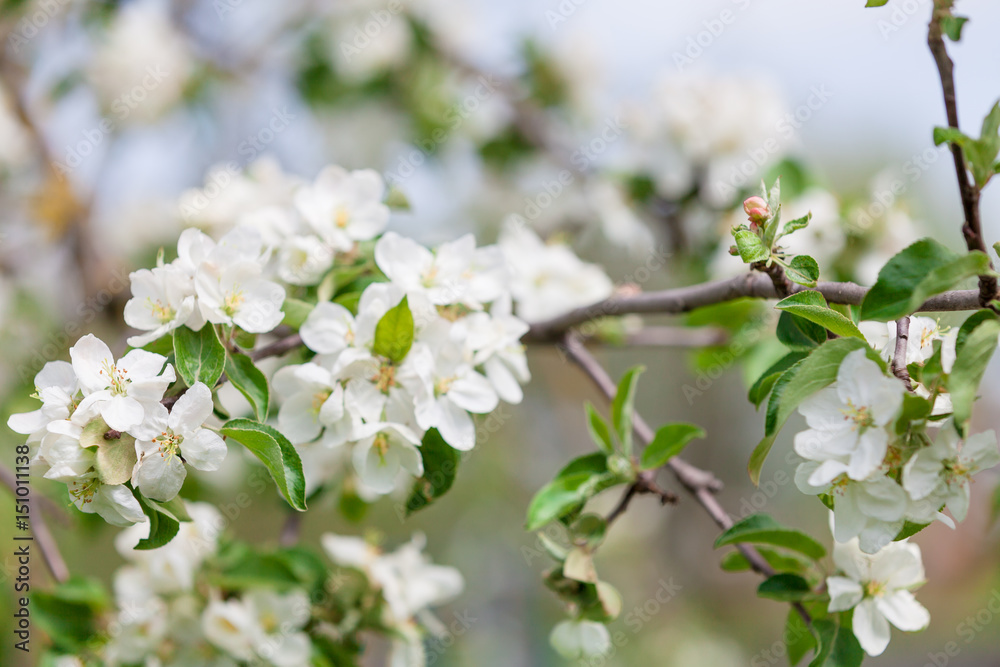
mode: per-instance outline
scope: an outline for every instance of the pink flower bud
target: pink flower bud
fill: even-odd
[[[746,199],[742,205],[751,222],[760,224],[765,222],[770,217],[771,212],[766,202],[760,196],[754,196]]]

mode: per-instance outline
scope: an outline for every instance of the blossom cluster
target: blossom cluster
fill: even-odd
[[[530,377],[521,340],[529,326],[512,314],[507,262],[497,246],[478,248],[471,234],[440,246],[433,252],[409,239],[389,231],[374,246],[374,261],[390,282],[370,284],[360,296],[356,314],[336,302],[319,303],[300,328],[304,344],[318,355],[306,364],[285,366],[275,374],[274,387],[284,399],[278,418],[279,429],[300,449],[310,490],[326,482],[349,456],[363,491],[369,496],[389,493],[412,475],[421,476],[423,468],[418,448],[426,431],[434,427],[451,447],[465,452],[475,445],[476,430],[472,415],[491,412],[501,399],[514,404],[523,399],[520,385]],[[402,309],[406,310],[404,342],[390,340],[379,329],[379,322]]]
[[[121,533],[115,541],[120,554],[129,561],[114,576],[115,614],[108,625],[109,635],[99,654],[108,667],[123,665],[260,664],[278,667],[305,667],[312,664],[317,653],[316,638],[328,642],[339,636],[345,641],[361,630],[374,630],[392,637],[393,665],[424,665],[423,635],[439,625],[428,609],[454,599],[463,590],[463,579],[454,568],[435,565],[422,553],[424,539],[419,534],[393,552],[385,553],[361,539],[328,534],[321,539],[332,567],[325,564],[317,586],[247,587],[216,583],[220,567],[224,574],[226,558],[219,559],[227,543],[219,537],[226,521],[213,506],[202,503],[186,503],[192,521],[183,523],[179,534],[170,544],[153,551],[134,551],[134,546],[149,533],[148,524],[132,526]],[[359,575],[361,590],[356,596],[337,597],[338,588],[347,589],[347,570]],[[84,664],[73,656],[62,656],[70,664]]]
[[[165,391],[175,380],[174,368],[162,355],[135,348],[116,361],[108,346],[91,334],[80,339],[70,351],[72,362],[58,361],[48,362],[35,378],[36,395],[43,403],[36,411],[11,416],[7,426],[38,445],[31,463],[45,469],[44,477],[66,483],[73,503],[84,512],[97,513],[113,525],[124,526],[146,520],[140,503],[126,484],[130,482],[149,499],[171,501],[178,493],[186,475],[186,465],[206,471],[217,470],[228,452],[222,438],[204,425],[212,411],[212,393],[204,384],[196,383],[168,410],[161,402]]]
[[[853,630],[864,650],[871,655],[881,655],[889,641],[889,624],[907,632],[923,629],[930,620],[926,611],[914,600],[910,590],[924,581],[919,548],[901,538],[936,520],[951,526],[965,519],[969,509],[971,477],[1000,463],[1000,450],[993,430],[962,436],[950,415],[949,397],[916,384],[915,394],[929,401],[927,418],[913,419],[904,414],[904,383],[887,376],[868,350],[859,349],[847,354],[839,366],[836,382],[803,400],[797,408],[809,427],[795,436],[794,449],[804,460],[796,470],[795,483],[803,493],[824,496],[833,510],[832,527],[836,543],[833,560],[844,575],[829,578],[830,612],[854,609]],[[929,318],[913,317],[905,361],[921,365],[937,352],[947,373],[954,358],[954,336]],[[895,349],[895,324],[874,345],[888,358]]]

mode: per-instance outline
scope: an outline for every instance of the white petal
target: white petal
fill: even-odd
[[[294,395],[283,403],[279,411],[278,420],[279,430],[294,444],[302,444],[310,442],[319,436],[322,426],[319,422],[317,411],[313,408],[314,398],[312,393],[303,391]]]
[[[168,501],[174,498],[180,490],[186,476],[186,469],[178,456],[162,456],[158,451],[154,450],[143,457],[137,466],[133,475],[133,481],[145,497],[158,501]]]
[[[103,418],[112,429],[123,432],[128,431],[141,423],[144,417],[144,410],[142,405],[135,399],[128,396],[113,396],[108,400],[100,405],[100,410]]]
[[[337,354],[348,346],[347,336],[349,332],[353,331],[354,319],[350,312],[341,305],[330,302],[323,302],[318,304],[309,315],[300,330],[303,341],[308,348],[320,354]]]
[[[869,656],[880,656],[889,644],[890,636],[889,624],[880,611],[876,608],[875,601],[869,598],[865,600],[858,605],[853,615],[853,631],[861,646]]]
[[[884,595],[876,601],[877,610],[893,625],[901,630],[911,632],[922,630],[928,626],[930,621],[929,612],[915,598],[911,592],[904,590],[898,590],[893,593]]]
[[[212,391],[203,383],[197,382],[176,401],[171,409],[168,424],[177,435],[186,435],[193,432],[202,426],[212,413],[213,409]]]
[[[470,415],[463,409],[449,401],[444,397],[440,397],[437,402],[438,411],[437,415],[438,419],[435,425],[446,442],[454,448],[461,451],[468,451],[474,447],[476,438],[475,425]]]
[[[844,577],[834,576],[827,578],[827,588],[831,599],[828,610],[832,612],[845,611],[854,607],[860,603],[864,596],[864,590],[860,583],[854,580]]]
[[[498,403],[498,395],[488,380],[477,372],[471,371],[456,379],[451,385],[447,393],[448,399],[457,406],[467,411],[479,414],[487,413],[495,409]]]
[[[219,435],[209,429],[203,428],[197,430],[194,434],[185,438],[181,446],[181,452],[187,464],[199,470],[206,471],[214,471],[220,467],[228,452],[225,442]]]
[[[87,393],[104,389],[110,384],[108,376],[102,373],[105,367],[113,365],[114,359],[108,346],[92,334],[80,338],[70,350],[73,368],[81,384]]]

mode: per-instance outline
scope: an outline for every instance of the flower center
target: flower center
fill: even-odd
[[[314,393],[312,403],[312,410],[317,413],[320,411],[324,403],[328,400],[331,395],[332,391],[319,391]]]
[[[374,440],[373,446],[378,453],[381,462],[384,464],[386,454],[389,448],[389,444],[388,437],[383,433],[379,433]]]
[[[447,393],[450,389],[450,388],[457,378],[455,377],[440,378],[436,381],[434,386],[435,390],[435,394],[439,396]]]
[[[879,597],[883,595],[886,589],[886,584],[883,582],[874,581],[864,582],[863,586],[866,597]]]
[[[346,228],[350,221],[350,213],[345,207],[341,206],[335,210],[334,219],[334,223],[336,227],[342,229]]]
[[[242,290],[239,289],[239,286],[234,286],[232,291],[227,294],[222,308],[223,312],[229,317],[233,317],[238,309],[245,301],[245,296]]]
[[[174,434],[171,429],[167,429],[154,439],[154,442],[157,443],[161,457],[169,458],[178,455],[180,446],[184,439],[182,436]]]
[[[115,364],[105,360],[99,374],[108,378],[109,384],[108,386],[114,395],[125,395],[127,392],[127,388],[131,380],[126,377],[128,370],[118,370]]]
[[[422,274],[422,283],[424,287],[430,288],[434,285],[439,272],[439,269],[436,264],[432,264],[430,268]]]
[[[373,379],[378,389],[383,393],[388,393],[389,389],[397,384],[395,377],[396,367],[390,363],[385,363],[380,366],[377,374]]]
[[[147,306],[150,310],[152,314],[159,322],[164,324],[172,321],[176,315],[176,311],[172,308],[168,306],[164,306],[160,300],[153,301],[153,298],[147,298]]]
[[[74,481],[70,483],[68,489],[70,496],[84,504],[92,502],[94,494],[100,485],[100,480],[93,478],[82,482]]]
[[[866,428],[874,424],[874,419],[870,412],[869,406],[855,406],[851,400],[847,400],[847,408],[842,410],[842,412],[847,420],[854,422],[854,430],[860,430]]]

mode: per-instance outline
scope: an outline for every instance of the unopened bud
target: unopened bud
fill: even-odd
[[[742,205],[751,222],[759,224],[764,223],[770,217],[771,212],[766,202],[760,196],[754,196],[746,199]]]

